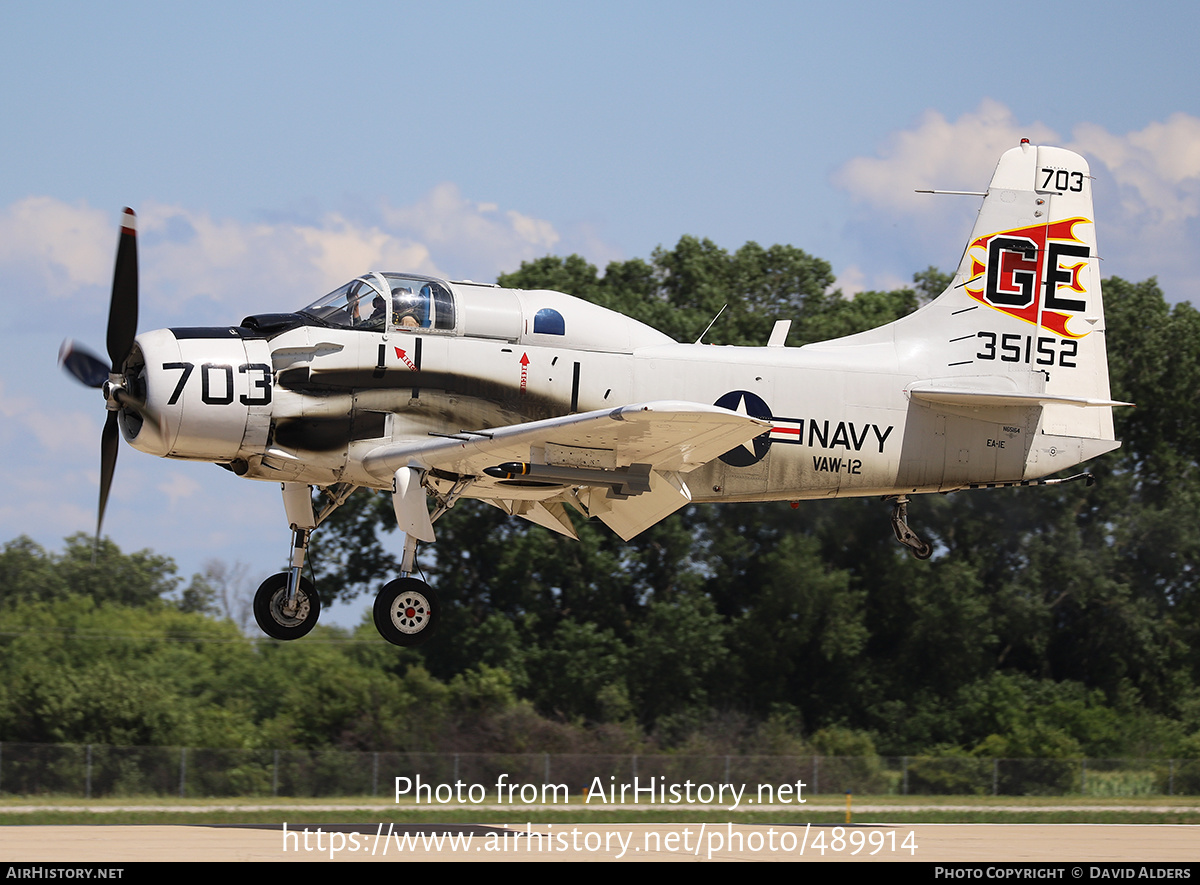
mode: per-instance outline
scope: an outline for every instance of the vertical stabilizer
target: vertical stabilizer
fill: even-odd
[[[938,301],[944,300],[973,316],[978,346],[971,366],[1015,374],[1030,372],[1034,392],[1099,401],[1110,400],[1103,305],[1098,265],[1090,170],[1084,158],[1068,150],[1024,143],[1001,156],[952,286]],[[1112,440],[1112,409],[1046,405],[1041,425],[1043,433]]]
[[[899,364],[927,386],[945,386],[1099,402],[1110,401],[1103,304],[1098,270],[1090,172],[1084,158],[1063,148],[1035,146],[1025,142],[1003,154],[995,170],[953,281],[943,294],[917,312],[889,326],[841,341],[857,343],[887,330],[894,341]],[[1104,406],[1081,407],[1050,402],[1044,406],[1039,429],[1046,434],[1105,440],[1114,439],[1111,408]]]
[[[811,347],[814,353],[873,355],[876,362],[908,378],[908,431],[920,443],[904,453],[914,488],[936,480],[945,489],[984,481],[1030,479],[1071,466],[1116,447],[1108,372],[1105,323],[1099,274],[1089,166],[1081,156],[1063,148],[1034,146],[1026,140],[1001,156],[951,284],[939,297],[912,314],[886,326]],[[945,459],[934,459],[929,455],[928,437],[945,444]],[[939,464],[940,478],[928,474],[932,463]]]

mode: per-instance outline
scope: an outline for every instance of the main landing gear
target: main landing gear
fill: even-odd
[[[411,576],[415,568],[416,547],[419,540],[433,541],[432,523],[452,506],[468,483],[457,483],[448,495],[436,495],[439,506],[431,516],[425,506],[425,491],[416,472],[403,468],[399,473],[394,494],[399,525],[405,532],[405,545],[399,578],[384,585],[377,595],[373,610],[374,623],[381,636],[394,645],[405,647],[419,646],[433,636],[439,624],[441,610],[436,591],[423,581]],[[346,482],[324,489],[329,501],[319,514],[314,514],[310,486],[299,483],[283,483],[283,494],[285,509],[293,535],[291,568],[266,579],[255,594],[253,608],[256,623],[269,637],[282,640],[298,639],[311,631],[319,618],[321,602],[313,583],[301,575],[312,530],[346,500],[356,487]]]
[[[306,578],[301,577],[295,594],[290,594],[288,585],[291,573],[285,572],[268,577],[260,586],[254,597],[253,608],[255,618],[261,629],[272,638],[283,640],[298,639],[311,631],[319,618],[321,603],[313,584]]]
[[[373,619],[378,632],[390,643],[404,647],[413,647],[421,644],[432,636],[438,625],[440,608],[435,591],[423,581],[410,577],[402,577],[385,584],[377,596],[373,609]]]
[[[373,620],[377,630],[384,639],[397,646],[416,648],[434,635],[440,620],[440,604],[435,590],[423,581],[410,576],[415,567],[417,538],[415,532],[406,532],[404,551],[401,564],[401,577],[384,585],[377,595],[373,608]]]

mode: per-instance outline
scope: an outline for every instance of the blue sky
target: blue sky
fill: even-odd
[[[1200,97],[1195,35],[1200,32],[1200,9],[1191,4],[1013,3],[991,6],[933,2],[824,4],[778,3],[61,3],[0,5],[0,271],[8,358],[0,375],[0,445],[9,469],[0,514],[0,541],[25,532],[49,547],[93,525],[103,409],[98,394],[72,386],[53,365],[60,340],[74,336],[102,352],[109,280],[121,206],[132,205],[142,218],[142,327],[234,322],[250,312],[294,309],[367,269],[410,270],[484,281],[539,255],[578,252],[596,263],[641,256],[691,233],[733,250],[748,240],[795,245],[830,261],[845,292],[899,285],[930,264],[949,270],[957,261],[978,202],[970,198],[919,197],[915,187],[982,189],[1001,151],[1025,137],[1078,149],[1093,166],[1102,272],[1138,280],[1157,274],[1170,300],[1200,300]],[[205,465],[158,461],[124,449],[105,530],[124,549],[154,548],[195,572],[211,557],[245,563],[254,583],[277,568],[289,545],[278,491]]]

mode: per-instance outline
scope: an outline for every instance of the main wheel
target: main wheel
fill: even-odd
[[[283,640],[293,640],[302,637],[311,631],[318,621],[321,606],[320,599],[311,581],[304,577],[300,578],[294,609],[289,610],[284,607],[287,600],[288,573],[279,573],[270,577],[261,584],[254,597],[253,608],[255,619],[262,631],[272,638]]]
[[[373,610],[374,623],[382,637],[392,644],[405,647],[415,647],[429,639],[436,630],[440,614],[440,607],[435,591],[421,580],[409,577],[396,579],[386,584],[377,595]]]

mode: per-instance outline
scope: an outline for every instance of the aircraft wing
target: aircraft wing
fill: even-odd
[[[430,439],[392,443],[375,449],[364,458],[365,469],[382,480],[404,465],[439,469],[463,475],[481,475],[484,469],[504,462],[531,460],[531,447],[557,446],[578,451],[581,460],[590,449],[598,459],[611,460],[610,468],[648,462],[657,471],[687,472],[771,429],[771,423],[715,406],[696,403],[663,401],[631,405]]]
[[[364,469],[383,480],[406,466],[478,478],[468,494],[561,532],[574,535],[560,505],[566,501],[601,519],[627,540],[690,501],[691,496],[681,476],[771,429],[771,423],[713,405],[662,400],[423,440],[401,441],[376,448],[364,458]],[[513,488],[485,473],[485,469],[512,463],[555,466],[563,474],[556,480],[566,486],[584,488],[578,495],[570,491],[551,502],[557,513],[545,502],[514,502],[522,497]],[[644,480],[622,496],[617,488],[632,473]]]

